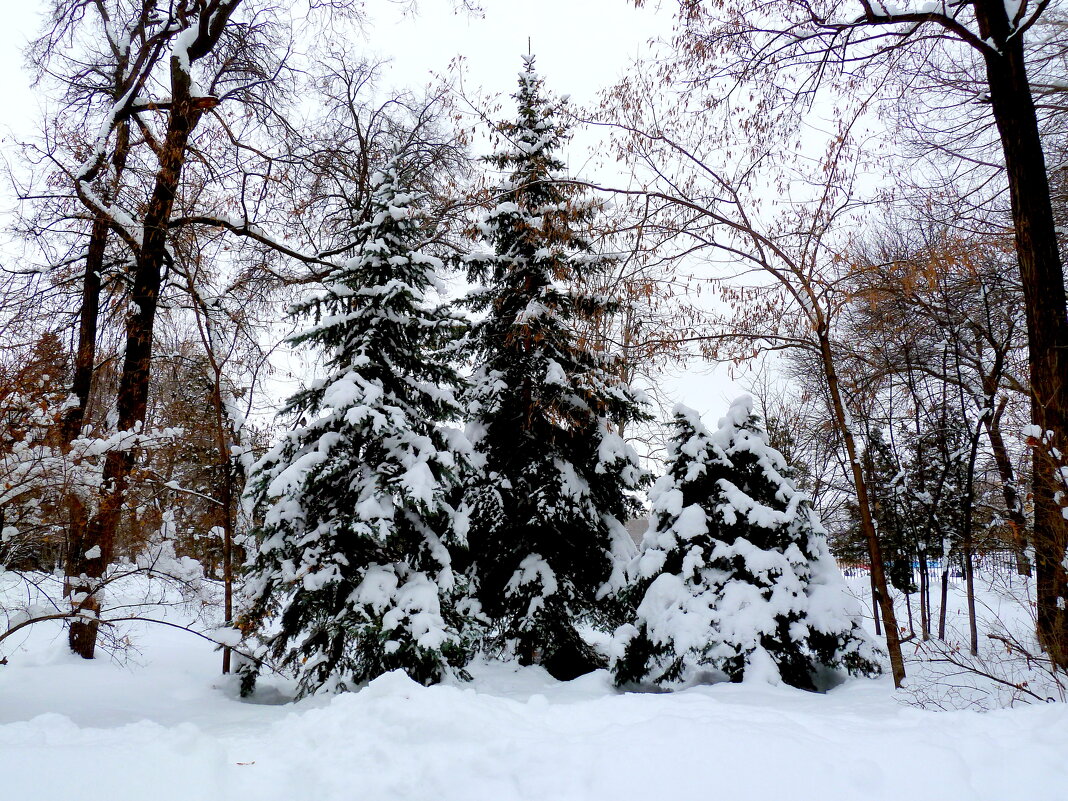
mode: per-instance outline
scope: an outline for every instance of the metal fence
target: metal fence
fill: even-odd
[[[1016,554],[1009,550],[991,550],[993,551],[977,552],[972,556],[976,573],[1008,575],[1017,573]],[[842,573],[848,577],[867,577],[870,572],[870,565],[863,561],[837,560]],[[963,560],[961,556],[955,555],[949,559],[949,576],[951,580],[963,580]],[[928,576],[940,578],[943,570],[943,560],[939,558],[930,558],[927,562]],[[918,576],[921,568],[918,560],[913,560],[912,565],[913,572]]]

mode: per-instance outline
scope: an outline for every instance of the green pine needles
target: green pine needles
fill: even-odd
[[[833,671],[876,674],[879,655],[860,627],[815,515],[751,412],[748,400],[735,403],[717,432],[709,434],[694,411],[678,408],[668,472],[651,491],[654,520],[639,552],[623,525],[637,514],[646,474],[620,431],[648,413],[622,378],[626,367],[580,333],[616,312],[613,300],[582,290],[616,265],[586,236],[600,210],[564,172],[558,153],[568,135],[559,105],[547,99],[531,58],[527,56],[516,96],[518,116],[497,129],[503,146],[486,160],[499,174],[494,203],[476,229],[485,250],[463,258],[475,288],[465,301],[478,315],[471,325],[427,297],[444,265],[419,246],[428,236],[418,197],[406,188],[403,156],[396,156],[374,179],[370,216],[360,229],[360,252],[330,277],[325,290],[294,310],[314,324],[291,340],[322,355],[326,375],[291,397],[282,412],[296,423],[255,467],[248,492],[259,522],[245,571],[243,631],[264,662],[296,676],[299,694],[355,688],[395,668],[426,684],[461,676],[476,654],[542,666],[561,680],[611,665],[617,682],[678,686],[709,677],[736,680],[758,677],[812,690],[826,685]],[[243,691],[250,692],[262,665],[243,664]]]
[[[463,525],[450,503],[465,456],[462,436],[444,425],[461,415],[454,393],[462,382],[444,351],[463,322],[431,305],[425,295],[441,262],[415,248],[421,236],[416,197],[404,189],[400,160],[394,160],[375,178],[370,220],[364,226],[361,253],[332,276],[324,294],[298,305],[296,313],[314,318],[315,324],[291,340],[323,352],[329,375],[293,396],[282,412],[301,420],[259,463],[251,481],[251,496],[262,519],[246,576],[244,629],[256,633],[278,666],[296,673],[301,694],[357,686],[389,670],[403,668],[417,681],[433,683],[467,663],[463,579],[452,567],[452,552],[463,543]],[[245,689],[250,689],[257,669],[245,667]]]
[[[611,313],[610,303],[576,289],[581,273],[606,268],[609,259],[595,254],[581,232],[598,209],[573,186],[560,182],[563,166],[556,154],[566,134],[556,108],[543,97],[541,80],[528,56],[516,96],[519,116],[499,129],[505,146],[488,160],[505,174],[497,187],[497,202],[478,230],[491,251],[468,257],[471,278],[485,282],[470,301],[484,316],[469,336],[477,364],[466,399],[471,418],[470,437],[483,469],[469,481],[465,494],[471,517],[470,544],[479,601],[491,621],[490,646],[527,664],[540,663],[558,678],[572,678],[605,663],[580,634],[582,624],[602,624],[614,617],[613,596],[622,579],[622,563],[633,546],[623,524],[637,507],[629,494],[644,481],[637,457],[616,432],[620,424],[644,415],[641,406],[620,378],[614,359],[583,344],[574,327],[580,316]]]
[[[878,652],[862,628],[840,573],[827,548],[824,533],[804,494],[794,488],[786,462],[770,445],[751,408],[751,398],[744,397],[733,404],[716,432],[708,432],[695,411],[677,406],[667,474],[656,483],[651,494],[655,516],[633,567],[637,612],[633,624],[622,627],[616,636],[620,655],[614,667],[617,684],[646,683],[677,686],[705,678],[760,679],[813,691],[828,686],[837,670],[872,676],[880,672]]]

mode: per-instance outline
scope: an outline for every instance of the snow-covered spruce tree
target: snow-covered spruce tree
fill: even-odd
[[[262,643],[263,653],[297,674],[301,694],[347,688],[399,667],[421,683],[433,683],[466,664],[467,646],[464,635],[463,588],[452,568],[452,547],[462,545],[464,525],[449,502],[464,458],[463,434],[441,424],[459,417],[455,393],[461,382],[442,349],[458,332],[460,320],[432,306],[425,295],[441,262],[414,249],[421,232],[413,195],[405,191],[400,178],[400,160],[395,158],[374,180],[372,207],[359,254],[331,276],[324,293],[295,307],[296,314],[313,317],[315,324],[291,340],[322,351],[329,374],[293,396],[282,411],[300,421],[257,465],[250,482],[250,494],[262,519],[245,573],[243,629]],[[249,692],[255,679],[256,666],[246,665],[243,690]]]
[[[633,567],[639,593],[636,621],[617,630],[618,657],[613,669],[618,685],[649,682],[677,686],[700,678],[703,672],[720,673],[732,681],[761,678],[813,691],[825,683],[829,671],[841,669],[853,674],[874,675],[880,671],[876,649],[859,624],[855,607],[825,543],[825,535],[805,495],[794,487],[782,456],[769,446],[747,395],[735,402],[715,433],[709,433],[694,410],[676,406],[668,470],[651,491],[654,519]]]
[[[582,230],[598,210],[573,187],[560,182],[563,165],[555,155],[566,134],[555,107],[542,97],[542,83],[528,55],[519,79],[518,118],[498,129],[506,146],[487,160],[506,175],[497,188],[497,202],[479,228],[492,253],[469,256],[472,279],[483,283],[472,295],[472,305],[486,315],[472,330],[470,341],[475,367],[468,399],[472,421],[469,432],[481,465],[467,485],[473,570],[482,611],[495,623],[487,645],[526,664],[542,664],[556,678],[569,679],[604,665],[604,660],[585,642],[578,629],[585,624],[612,625],[613,582],[622,583],[624,562],[634,548],[623,525],[635,507],[628,493],[644,479],[636,455],[612,429],[645,414],[635,397],[614,373],[615,361],[584,344],[573,328],[580,316],[610,313],[610,302],[574,289],[582,271],[604,269],[607,259],[594,253]]]

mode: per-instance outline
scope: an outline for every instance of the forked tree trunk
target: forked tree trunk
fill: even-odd
[[[169,221],[186,159],[189,137],[212,100],[192,96],[188,64],[177,57],[171,57],[172,99],[166,134],[159,151],[159,165],[151,195],[142,219],[143,239],[134,265],[130,295],[131,312],[126,321],[126,347],[117,399],[117,429],[121,432],[140,432],[146,416],[153,344],[154,326],[163,271],[168,255]],[[85,610],[98,613],[100,608],[100,580],[107,565],[114,556],[114,544],[129,476],[135,460],[135,449],[126,448],[109,452],[105,460],[98,507],[87,526],[80,553],[95,552],[97,557],[83,562],[85,570],[67,577],[72,593],[89,596]],[[95,619],[73,621],[69,635],[70,648],[85,659],[93,658],[99,625]],[[213,27],[215,39],[197,40],[202,55],[214,45],[238,0],[233,0],[226,15],[220,12],[219,27]]]
[[[106,214],[96,213],[91,227],[82,282],[82,298],[79,310],[79,328],[71,390],[77,402],[65,414],[61,423],[62,448],[69,452],[73,441],[82,431],[88,411],[94,378],[101,288],[111,221]],[[98,614],[100,600],[90,583],[81,579],[95,571],[98,560],[85,557],[92,547],[88,542],[89,513],[81,494],[83,487],[68,487],[66,501],[69,517],[64,559],[65,595],[73,599],[75,593],[86,593],[86,597],[75,604],[91,615]],[[115,145],[111,160],[111,184],[104,196],[104,202],[118,194],[129,151],[129,123],[123,121],[117,128]],[[75,621],[78,631],[70,630],[70,644],[75,653],[91,655],[95,647],[96,624],[86,627]],[[125,68],[125,61],[121,60],[117,71],[120,75]],[[116,95],[121,94],[122,86],[115,86]],[[91,633],[93,644],[86,641]]]

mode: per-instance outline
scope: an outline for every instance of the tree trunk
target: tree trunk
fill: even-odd
[[[79,309],[79,333],[71,389],[78,403],[67,411],[63,417],[61,433],[64,442],[68,444],[80,434],[87,411],[95,365],[96,343],[98,325],[101,278],[110,223],[104,215],[97,215],[92,226],[82,282],[82,298]]]
[[[973,656],[978,656],[978,639],[974,579],[974,565],[972,541],[969,535],[965,540],[963,546],[964,563],[969,631],[970,651]]]
[[[160,164],[151,196],[143,220],[143,241],[135,262],[130,299],[131,310],[126,323],[126,348],[117,399],[117,429],[121,432],[140,432],[145,419],[151,369],[154,326],[163,268],[168,257],[167,247],[168,225],[186,156],[188,139],[203,113],[202,107],[189,94],[188,74],[181,69],[172,67],[174,95],[167,133],[159,156]],[[134,448],[109,452],[105,460],[98,511],[88,522],[80,551],[85,569],[71,575],[73,593],[87,593],[91,596],[88,609],[97,614],[100,608],[100,578],[114,555],[114,542],[129,476],[134,463]],[[94,658],[98,621],[80,620],[72,623],[69,636],[71,650],[86,659]],[[96,558],[84,562],[84,553],[99,548]]]
[[[974,475],[979,443],[983,430],[977,426],[971,438],[971,450],[969,458],[964,509],[964,528],[962,540],[969,630],[970,651],[973,656],[978,656],[978,641],[974,578],[974,523],[973,519],[974,493]]]
[[[62,449],[69,451],[73,440],[81,433],[88,410],[96,363],[96,347],[102,277],[111,222],[106,215],[97,212],[91,229],[82,283],[82,298],[79,310],[79,329],[71,391],[78,403],[64,415],[61,425]],[[67,507],[70,515],[64,561],[64,592],[73,605],[92,615],[98,615],[100,607],[99,589],[88,579],[95,574],[99,579],[102,557],[87,559],[86,554],[93,547],[89,530],[89,515],[79,487],[74,486],[67,493]],[[105,200],[118,194],[129,151],[129,125],[125,122],[118,125],[115,148],[112,158],[112,178],[109,192],[103,196]],[[71,624],[68,643],[75,653],[91,658],[95,649],[97,626],[96,621],[76,621]],[[75,593],[86,593],[88,597],[75,599]]]
[[[881,549],[874,524],[866,483],[853,432],[852,421],[842,398],[826,323],[821,320],[817,322],[816,331],[820,348],[821,362],[836,422],[844,441],[857,497],[858,514],[862,531],[867,542],[874,596],[873,603],[879,605],[883,618],[887,647],[895,687],[900,688],[905,678],[905,671],[900,642],[900,634],[887,583]]]
[[[233,461],[231,453],[231,438],[227,436],[228,430],[226,409],[223,401],[221,384],[222,380],[221,366],[216,361],[214,352],[211,347],[211,336],[209,327],[207,339],[207,348],[210,352],[209,358],[214,375],[214,385],[212,389],[212,399],[216,420],[216,444],[219,467],[223,472],[218,499],[222,515],[223,543],[224,621],[227,626],[231,625],[233,620],[233,582],[232,561],[233,539]],[[229,674],[231,667],[231,648],[223,647],[222,674]],[[211,325],[205,321],[205,326]]]
[[[997,48],[984,50],[991,104],[1004,152],[1027,321],[1032,410],[1032,422],[1040,432],[1033,449],[1035,520],[1033,535],[1037,589],[1037,628],[1039,639],[1054,664],[1068,669],[1068,574],[1063,566],[1068,540],[1068,524],[1055,497],[1060,487],[1054,473],[1059,466],[1053,454],[1068,452],[1068,313],[1045,160],[1024,58],[1023,37],[1012,27],[1002,0],[977,0],[974,5],[982,36]]]
[[[915,636],[913,613],[911,603],[911,593],[904,593],[906,604],[907,616],[910,638]]]
[[[1015,554],[1017,574],[1024,576],[1032,576],[1032,567],[1026,553],[1028,543],[1027,524],[1018,493],[1014,471],[1000,428],[1000,419],[1004,404],[994,414],[983,419],[1001,483],[1011,535],[1011,544]]]
[[[923,640],[926,641],[930,639],[929,594],[929,578],[927,574],[927,558],[926,551],[919,551],[919,592],[921,635]]]
[[[91,227],[82,282],[82,298],[79,310],[79,330],[72,382],[72,393],[79,403],[67,411],[60,426],[64,445],[68,447],[81,431],[87,413],[95,367],[100,295],[107,247],[112,221],[106,213],[96,211]],[[111,159],[111,171],[109,184],[103,192],[101,200],[106,204],[118,196],[130,150],[129,121],[125,120],[116,125],[116,137]],[[116,65],[112,100],[117,102],[127,89],[123,82],[128,64],[128,56],[121,56]]]
[[[945,639],[949,578],[950,562],[948,555],[944,557],[944,561],[941,579],[941,591],[939,621],[938,636],[939,640],[944,641]]]
[[[875,634],[880,637],[882,633],[881,626],[881,617],[879,607],[877,600],[878,596],[874,577],[869,568],[869,576],[872,594],[872,606],[874,621]]]

